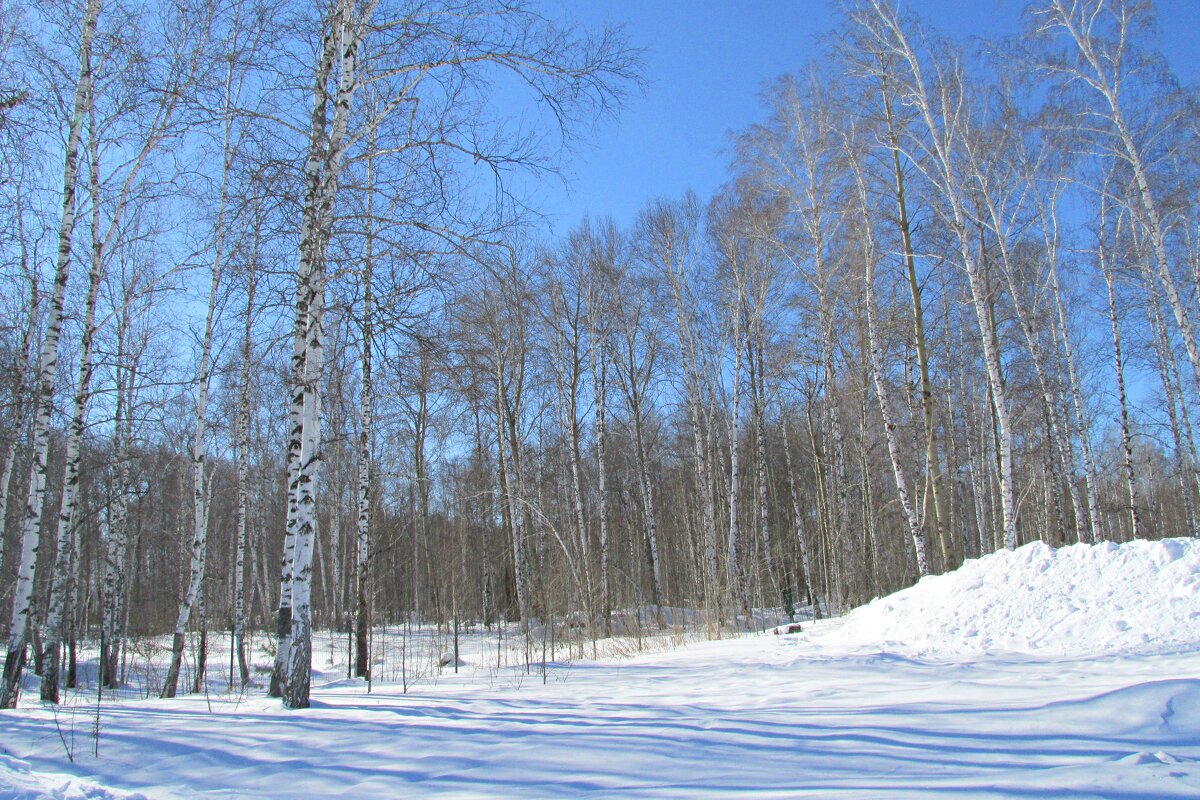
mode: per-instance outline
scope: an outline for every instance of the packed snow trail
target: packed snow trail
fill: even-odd
[[[71,798],[138,792],[152,798],[465,797],[692,797],[985,798],[1011,797],[1200,798],[1200,650],[1194,623],[1185,636],[1166,630],[1169,622],[1197,612],[1195,540],[1050,550],[1038,544],[995,555],[794,636],[756,635],[623,660],[559,665],[542,677],[476,669],[404,692],[395,684],[380,685],[368,696],[356,681],[315,680],[315,708],[290,712],[263,696],[234,701],[196,697],[111,704],[101,708],[100,760],[90,757],[93,706],[53,712],[30,705],[0,715],[0,747],[36,771],[19,775],[27,782],[42,774],[53,791],[71,773],[90,783],[43,796]],[[1107,597],[1120,604],[1125,627],[1079,620]],[[75,732],[75,764],[66,759],[60,731]],[[969,596],[980,601],[974,616],[957,613]],[[1018,633],[1002,635],[1005,613]],[[2,797],[32,797],[18,786]],[[7,781],[6,760],[0,762],[0,788]],[[1116,620],[1113,604],[1102,619]],[[930,615],[911,620],[916,608]]]

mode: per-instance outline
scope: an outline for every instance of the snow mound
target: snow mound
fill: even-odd
[[[66,774],[33,772],[29,763],[0,753],[0,798],[7,800],[147,800],[144,795],[124,792],[103,787]]]
[[[1200,649],[1200,539],[1177,539],[1072,545],[1057,550],[1039,541],[972,560],[953,572],[924,578],[914,586],[872,602],[850,613],[844,624],[823,637],[826,644],[929,656],[957,656],[996,652],[1036,653],[1054,656],[1080,656],[1117,653],[1154,654]]]

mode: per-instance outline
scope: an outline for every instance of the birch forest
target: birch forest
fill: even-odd
[[[309,706],[313,630],[335,631],[353,644],[356,676],[370,676],[372,630],[403,624],[556,626],[564,637],[596,641],[633,617],[648,630],[688,623],[714,636],[746,626],[757,608],[831,616],[987,553],[1040,539],[1051,544],[1197,535],[1200,471],[1192,413],[1200,396],[1200,95],[1175,79],[1157,47],[1154,5],[1138,0],[1038,0],[1024,10],[1018,39],[952,41],[892,0],[844,0],[820,58],[763,86],[761,120],[730,135],[728,181],[714,196],[647,197],[636,218],[618,223],[601,208],[555,232],[539,207],[539,187],[568,175],[597,125],[642,91],[644,51],[619,28],[578,27],[531,0],[0,0],[0,618],[8,625],[0,707],[11,707],[36,674],[46,702],[76,682],[76,647],[99,647],[102,684],[119,685],[127,652],[151,637],[169,641],[161,696],[201,690],[208,637],[231,639],[242,684],[251,680],[246,639],[269,631],[274,665],[267,690],[293,708]]]

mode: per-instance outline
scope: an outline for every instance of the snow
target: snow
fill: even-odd
[[[985,556],[945,575],[926,577],[916,585],[853,611],[846,625],[819,640],[829,646],[877,648],[906,654],[943,657],[1004,653],[1035,653],[1064,656],[1177,652],[1194,649],[1200,638],[1200,548],[1190,538],[1063,547],[1057,550],[1039,542]]]
[[[140,800],[144,795],[111,790],[66,774],[44,773],[33,773],[30,763],[0,754],[0,794],[10,800],[75,800]]]
[[[126,798],[131,791],[150,798],[483,797],[727,797],[956,798],[1045,797],[1200,798],[1200,540],[1179,539],[1051,549],[1039,543],[986,557],[833,620],[804,625],[803,633],[678,644],[678,633],[641,642],[657,651],[524,667],[515,663],[521,641],[471,633],[461,645],[461,667],[406,669],[403,681],[386,647],[373,691],[344,676],[344,643],[321,639],[312,709],[288,712],[256,689],[243,696],[215,692],[168,701],[128,697],[99,705],[99,758],[93,755],[97,708],[94,691],[57,710],[43,709],[29,692],[18,711],[0,713],[0,798]],[[425,646],[431,666],[448,648],[432,634]],[[629,639],[608,643],[609,652],[637,650]]]

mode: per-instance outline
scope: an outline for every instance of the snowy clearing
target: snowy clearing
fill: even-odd
[[[289,712],[261,694],[106,702],[100,709],[100,758],[92,756],[96,703],[81,696],[59,711],[40,708],[29,691],[19,711],[0,714],[0,796],[22,798],[183,797],[728,797],[1031,797],[1179,798],[1200,796],[1200,541],[1178,540],[1050,549],[1038,543],[987,558],[793,635],[754,635],[617,659],[556,663],[546,672],[481,665],[482,651],[466,656],[467,668],[418,681],[406,694],[400,682],[377,683],[368,696],[361,682],[339,679],[341,665],[314,678],[314,708]]]

